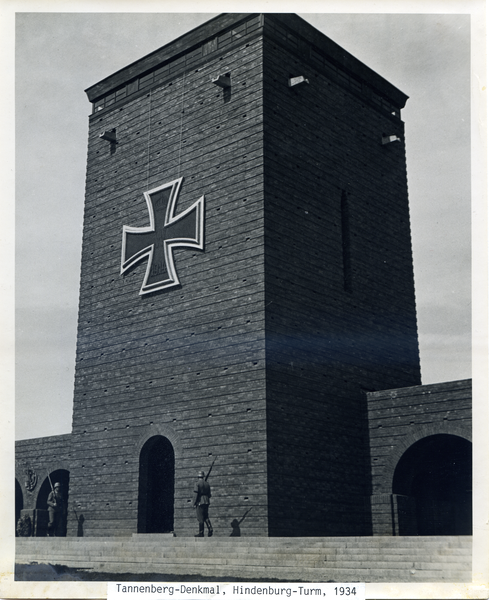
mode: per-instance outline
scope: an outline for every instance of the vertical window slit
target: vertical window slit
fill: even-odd
[[[343,266],[344,290],[351,293],[352,291],[352,281],[351,258],[350,229],[350,220],[348,198],[346,192],[342,190],[341,203],[341,222],[342,244]]]

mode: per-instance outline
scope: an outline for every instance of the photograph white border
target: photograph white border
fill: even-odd
[[[367,598],[488,598],[489,580],[489,520],[488,516],[489,474],[487,469],[489,420],[488,395],[488,274],[487,151],[487,57],[485,42],[487,27],[486,1],[420,0],[408,2],[404,0],[377,1],[355,0],[312,2],[275,2],[217,3],[182,2],[115,0],[81,1],[42,1],[2,0],[0,4],[1,70],[3,86],[2,103],[2,143],[1,152],[2,194],[1,213],[2,219],[1,252],[2,260],[0,328],[2,332],[0,364],[2,397],[1,439],[3,446],[1,473],[3,482],[0,506],[0,598],[105,598],[107,584],[98,582],[14,582],[12,573],[15,542],[13,527],[13,488],[7,484],[14,481],[14,353],[15,347],[14,322],[14,230],[15,226],[14,97],[14,21],[16,12],[203,12],[236,12],[245,10],[250,12],[391,13],[470,13],[472,17],[472,63],[471,68],[472,120],[473,316],[473,396],[474,400],[473,427],[475,455],[474,478],[477,492],[474,496],[473,572],[475,581],[462,584],[439,583],[401,584],[381,584],[367,583]]]

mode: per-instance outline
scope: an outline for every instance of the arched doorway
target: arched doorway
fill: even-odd
[[[173,446],[165,436],[157,435],[149,439],[141,449],[139,465],[138,516],[138,533],[167,533],[173,531],[174,511],[174,490],[175,458]]]
[[[23,495],[21,486],[16,478],[15,481],[15,529],[17,526],[17,524],[20,518],[23,507]]]
[[[472,444],[465,439],[454,435],[439,434],[426,437],[412,445],[402,456],[395,470],[393,480],[393,494],[405,495],[414,498],[418,535],[472,535]]]
[[[39,491],[36,503],[36,509],[48,510],[47,501],[49,494],[52,490],[51,485],[55,486],[55,483],[60,483],[62,486],[62,494],[65,501],[65,506],[68,506],[69,486],[69,480],[70,476],[69,471],[61,468],[50,473],[44,480]],[[66,536],[67,519],[67,515],[65,514],[60,527],[59,536]],[[46,523],[43,525],[47,526],[47,512],[46,515]]]

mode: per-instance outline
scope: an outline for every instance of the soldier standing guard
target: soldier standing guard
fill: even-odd
[[[211,493],[210,484],[206,481],[203,470],[198,473],[198,480],[195,485],[194,492],[193,506],[196,508],[196,514],[199,524],[199,533],[194,537],[204,537],[204,522],[208,529],[208,537],[213,536],[213,529],[208,515]]]
[[[57,482],[47,498],[49,520],[48,523],[48,536],[58,536],[62,535],[61,528],[63,518],[66,513],[65,501],[64,500],[61,491],[61,484]]]

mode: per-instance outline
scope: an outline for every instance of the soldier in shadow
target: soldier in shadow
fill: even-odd
[[[194,489],[194,496],[193,505],[196,509],[196,513],[199,525],[199,533],[194,537],[204,537],[204,524],[207,525],[209,538],[213,535],[213,529],[208,514],[211,495],[211,488],[207,481],[207,478],[210,473],[210,470],[206,478],[203,471],[200,471],[198,475],[198,480]]]
[[[61,483],[57,482],[47,498],[48,512],[48,518],[49,520],[47,530],[48,536],[66,536],[66,503],[63,496]]]
[[[245,512],[243,516],[239,521],[235,518],[231,523],[232,531],[230,535],[230,537],[240,537],[241,535],[240,525],[244,520],[249,512],[250,512],[251,508]]]
[[[77,520],[77,537],[83,537],[84,534],[83,529],[83,524],[85,519],[82,513],[78,517],[78,515],[75,509],[74,513]]]

